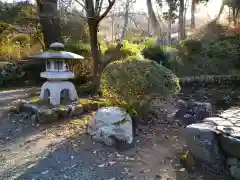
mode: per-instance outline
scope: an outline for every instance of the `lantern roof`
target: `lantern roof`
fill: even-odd
[[[50,45],[50,50],[49,50],[35,54],[31,55],[28,56],[28,59],[50,59],[54,60],[58,59],[73,60],[77,60],[75,59],[81,60],[79,59],[84,59],[84,57],[80,55],[71,52],[65,51],[61,51],[55,50],[53,49],[62,48],[63,50],[64,46],[62,43],[55,42]]]

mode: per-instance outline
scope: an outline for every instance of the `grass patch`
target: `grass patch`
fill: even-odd
[[[83,107],[83,111],[86,112],[87,112],[91,111],[96,110],[102,107],[110,106],[109,102],[105,99],[98,98],[95,98],[91,99],[80,99],[79,102]]]
[[[74,119],[70,121],[71,124],[83,127],[87,125],[89,120],[90,120],[90,116],[88,115],[83,115],[83,116],[77,119]]]
[[[38,105],[41,106],[46,106],[51,108],[54,106],[52,105],[51,105],[49,100],[42,100],[38,97],[36,97],[34,98],[30,100],[29,99],[29,103],[33,103]]]
[[[78,102],[80,104],[83,106],[83,111],[86,112],[94,111],[102,107],[112,106],[111,105],[106,99],[100,98],[80,98]],[[50,101],[42,100],[38,97],[35,97],[29,101],[29,103],[33,103],[38,105],[41,106],[46,106],[50,108],[53,108],[54,106],[50,104]],[[59,105],[58,108],[64,110],[66,107],[65,104],[61,104],[63,105]],[[72,103],[68,103],[67,105],[71,104]]]

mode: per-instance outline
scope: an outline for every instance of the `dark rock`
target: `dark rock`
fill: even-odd
[[[115,141],[115,145],[116,149],[120,151],[124,151],[135,147],[135,141],[133,140],[134,141],[130,144],[129,145],[126,141],[115,138],[114,137]]]
[[[179,110],[176,112],[175,117],[176,118],[181,120],[183,125],[187,125],[192,124],[197,122],[201,122],[204,119],[212,115],[212,105],[209,103],[204,102],[190,101],[186,102],[182,100],[179,100],[177,104]]]
[[[49,123],[54,122],[58,120],[59,120],[59,116],[58,115],[54,110],[42,107],[40,109],[39,108],[37,113],[38,117],[38,121],[41,122],[45,122]]]
[[[20,110],[21,112],[25,112],[31,114],[37,114],[38,113],[38,109],[41,107],[39,105],[26,102],[27,103],[25,103],[20,106]]]
[[[35,124],[38,120],[38,116],[35,114],[33,114],[30,118],[32,124]]]
[[[138,133],[138,129],[139,119],[137,116],[132,116],[132,125],[133,137],[135,137],[139,134],[136,133]]]
[[[41,106],[33,103],[26,103],[22,105],[21,110],[23,112],[25,112],[32,115],[35,114],[37,115],[37,118],[39,122],[53,122],[58,120],[59,118],[58,114],[54,111],[55,110],[45,106]]]
[[[223,134],[221,134],[219,138],[219,142],[224,153],[228,156],[235,157],[239,159],[240,159],[240,139],[233,137]]]
[[[184,129],[184,133],[186,138],[187,145],[190,151],[195,158],[208,164],[209,164],[218,169],[222,167],[223,166],[224,158],[222,154],[218,145],[218,142],[216,138],[215,129],[213,125],[205,123],[201,123],[197,124],[193,124],[188,126]]]
[[[14,112],[19,113],[22,108],[23,108],[24,104],[28,103],[26,102],[28,101],[20,100],[15,100],[17,101],[13,101],[12,104],[12,112]]]
[[[69,107],[65,106],[57,106],[59,107],[55,107],[53,110],[61,117],[68,117],[70,113],[71,109]]]
[[[184,117],[184,115],[188,112],[187,103],[187,102],[182,100],[178,100],[177,103],[177,108],[180,109],[176,112],[175,117],[176,118],[180,118]]]

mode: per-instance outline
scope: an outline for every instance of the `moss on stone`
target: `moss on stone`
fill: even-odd
[[[27,102],[32,103],[39,105],[40,106],[46,106],[50,108],[51,108],[55,107],[49,103],[51,102],[48,100],[42,100],[38,97],[36,97],[32,99]]]
[[[102,107],[110,106],[110,103],[105,99],[80,99],[79,101],[79,105],[80,103],[83,107],[83,111],[86,112],[92,111]]]

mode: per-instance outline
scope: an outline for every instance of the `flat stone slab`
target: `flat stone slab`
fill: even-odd
[[[196,124],[192,124],[188,126],[184,129],[187,145],[191,153],[198,159],[214,166],[216,165],[219,166],[215,168],[217,168],[222,166],[224,161],[224,157],[223,157],[219,147],[215,132],[214,131],[214,126],[210,124],[204,123],[200,123]]]
[[[28,113],[33,121],[44,122],[53,122],[65,117],[71,117],[80,116],[83,112],[83,108],[81,104],[74,103],[67,105],[54,106],[50,105],[42,105],[34,102],[24,101],[20,101],[22,100],[14,102],[13,101],[12,111],[17,112],[24,112]]]
[[[188,147],[192,154],[199,159],[213,164],[215,161],[216,165],[219,159],[221,164],[222,161],[223,158],[222,153],[227,159],[226,163],[228,166],[230,174],[235,178],[240,179],[240,107],[232,107],[227,110],[222,112],[222,113],[215,117],[209,117],[204,119],[202,123],[194,124],[187,126],[185,129],[186,138]]]

